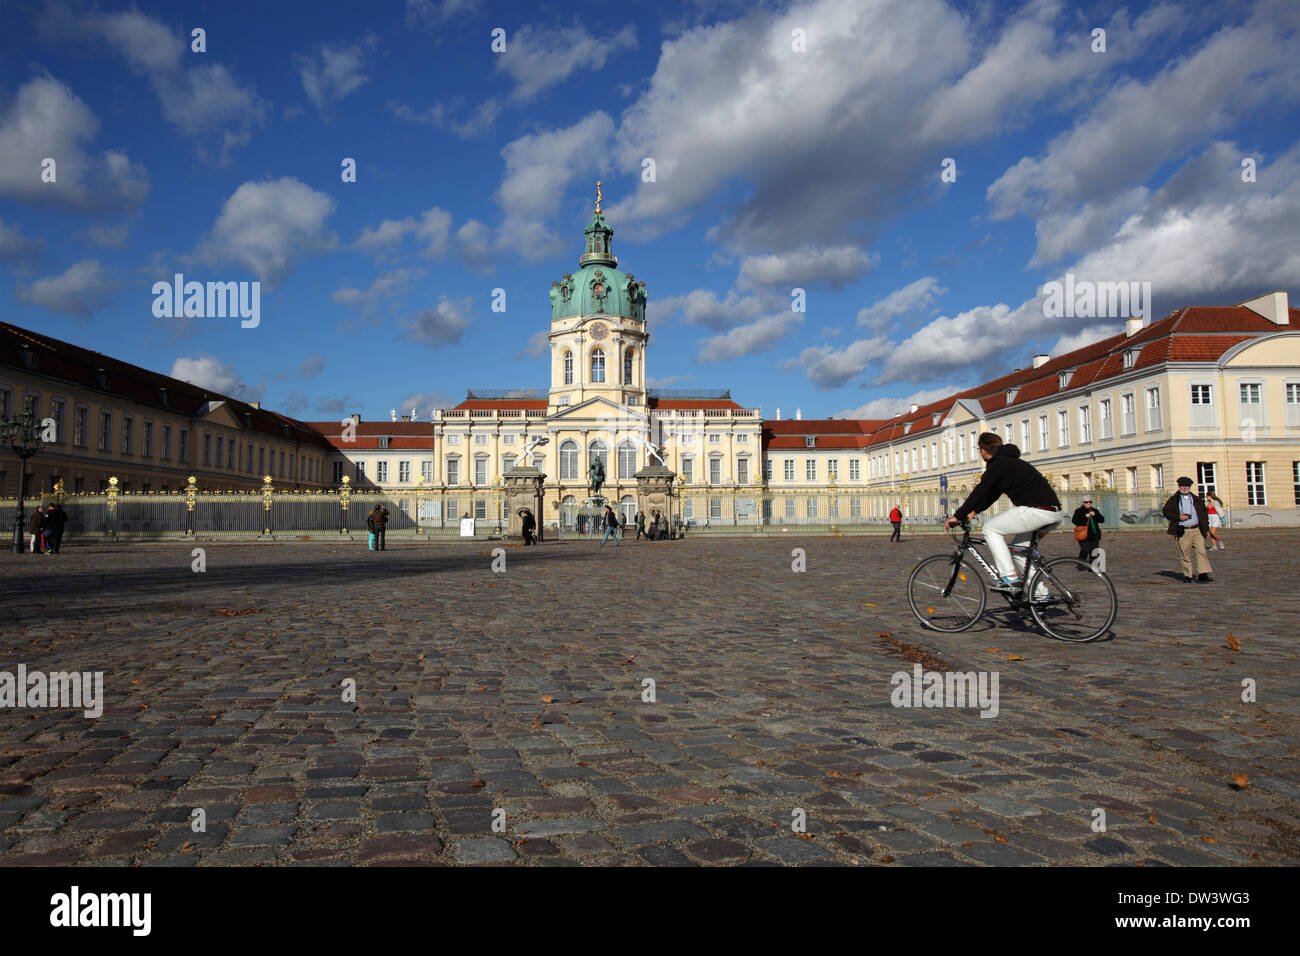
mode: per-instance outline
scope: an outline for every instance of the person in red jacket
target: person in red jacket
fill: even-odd
[[[893,530],[890,539],[891,542],[901,542],[901,532],[902,512],[898,505],[894,506],[889,515],[889,519],[893,527]]]

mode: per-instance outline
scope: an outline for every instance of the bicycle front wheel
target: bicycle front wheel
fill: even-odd
[[[983,582],[979,574],[962,562],[954,563],[951,556],[937,555],[919,562],[908,579],[907,594],[910,607],[922,625],[938,631],[957,632],[968,629],[979,619],[985,608],[987,597]]]
[[[1031,597],[1030,610],[1037,625],[1051,637],[1064,641],[1085,642],[1094,640],[1109,631],[1117,615],[1117,596],[1113,585],[1105,573],[1097,571],[1088,563],[1076,558],[1060,558],[1036,569],[1026,592]]]

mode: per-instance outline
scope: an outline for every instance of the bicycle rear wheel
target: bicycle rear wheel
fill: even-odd
[[[939,631],[956,632],[966,630],[978,621],[985,608],[987,597],[983,581],[979,574],[962,562],[954,564],[951,555],[936,555],[919,562],[909,576],[907,590],[909,604],[914,614],[923,626]]]
[[[1050,636],[1059,640],[1073,642],[1092,641],[1108,632],[1117,617],[1117,596],[1113,585],[1105,573],[1097,571],[1088,563],[1076,558],[1059,558],[1037,568],[1026,590],[1026,594],[1031,596],[1042,590],[1045,594],[1043,600],[1031,600],[1030,611],[1036,623]]]

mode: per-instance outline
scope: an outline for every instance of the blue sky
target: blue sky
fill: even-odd
[[[1113,332],[1116,319],[1046,318],[1042,285],[1071,271],[1081,280],[1152,282],[1155,317],[1182,306],[1230,304],[1275,288],[1300,290],[1299,5],[1281,0],[1191,4],[946,3],[941,0],[517,4],[467,0],[379,0],[368,4],[19,2],[0,7],[0,293],[4,319],[312,421],[358,411],[369,419],[456,403],[468,387],[545,386],[549,283],[575,268],[598,177],[621,268],[647,282],[650,384],[671,388],[729,388],[740,403],[789,414],[880,417]],[[261,324],[251,329],[230,318],[155,318],[152,286],[179,271],[189,280],[261,282]],[[506,290],[506,312],[491,312],[492,289]],[[791,311],[793,288],[806,289],[806,312]],[[341,181],[341,162],[356,159],[356,183]],[[44,158],[56,159],[55,182],[41,181]],[[956,160],[956,181],[942,181],[944,159]],[[194,28],[204,29],[205,51],[192,50]]]

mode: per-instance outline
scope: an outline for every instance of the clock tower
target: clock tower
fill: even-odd
[[[551,355],[551,379],[548,414],[600,397],[620,405],[644,408],[646,387],[644,357],[648,339],[645,321],[646,283],[635,280],[632,274],[619,271],[611,246],[612,230],[602,217],[602,184],[598,182],[594,216],[584,231],[585,250],[579,259],[579,269],[552,283],[550,297],[552,312],[549,335]]]

